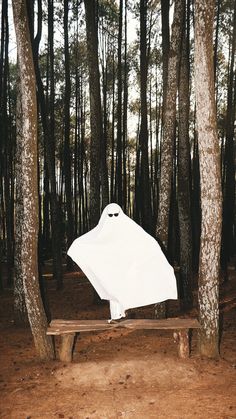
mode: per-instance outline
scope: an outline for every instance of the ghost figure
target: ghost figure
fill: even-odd
[[[69,249],[68,254],[83,271],[99,295],[101,299],[109,300],[110,304],[111,319],[118,319],[125,316],[125,311],[128,309],[161,302],[168,299],[177,299],[177,293],[176,280],[173,268],[168,262],[156,240],[148,234],[136,223],[127,216],[124,213],[119,205],[112,203],[105,207],[98,224],[95,228],[75,240]]]

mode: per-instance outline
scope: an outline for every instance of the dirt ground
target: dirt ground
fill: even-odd
[[[59,418],[76,419],[109,418],[156,419],[167,418],[236,419],[236,274],[232,268],[230,279],[227,283],[221,286],[221,310],[223,322],[221,345],[221,357],[217,361],[201,359],[197,351],[197,331],[193,332],[191,357],[185,361],[177,358],[177,349],[173,340],[171,331],[163,331],[116,329],[110,331],[84,333],[76,340],[73,363],[66,364],[55,361],[42,363],[36,355],[30,330],[14,326],[12,308],[13,298],[11,290],[5,290],[0,297],[0,418],[9,419],[48,419]],[[109,318],[108,304],[93,305],[93,289],[81,273],[65,274],[63,291],[56,291],[56,285],[50,274],[45,276],[47,292],[52,318],[77,319],[104,319]],[[153,307],[132,311],[132,317],[151,317],[153,312]],[[179,308],[177,303],[168,306],[171,315],[178,315]],[[55,341],[57,349],[61,337],[56,337]],[[50,271],[46,265],[45,272]]]

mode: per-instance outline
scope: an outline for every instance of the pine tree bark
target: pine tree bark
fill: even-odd
[[[160,187],[160,196],[156,235],[162,243],[167,250],[168,238],[169,210],[170,204],[172,173],[173,145],[174,143],[176,118],[176,103],[177,85],[180,55],[181,37],[183,24],[183,20],[185,4],[185,0],[176,0],[175,5],[174,16],[172,26],[172,31],[168,62],[168,74],[166,100],[164,107],[163,130],[163,140],[161,148],[161,164]]]
[[[150,187],[149,170],[149,154],[148,150],[149,138],[148,132],[147,111],[147,83],[148,67],[147,44],[147,0],[140,0],[140,66],[141,88],[141,115],[140,138],[141,163],[140,167],[141,175],[140,188],[141,188],[139,196],[140,196],[141,222],[143,227],[148,233],[152,233],[152,224],[151,201]]]
[[[222,212],[222,203],[219,142],[217,136],[216,111],[214,85],[213,40],[214,0],[196,0],[195,5],[195,51],[194,60],[196,103],[196,111],[200,166],[201,188],[201,211],[202,215],[201,230],[200,258],[199,273],[199,312],[201,327],[199,337],[199,347],[201,355],[209,357],[217,357],[219,353],[219,275],[220,255]]]
[[[189,128],[189,110],[190,104],[189,93],[189,58],[188,54],[189,48],[188,41],[187,26],[185,22],[185,29],[183,32],[180,70],[179,93],[179,126],[178,149],[178,165],[177,169],[178,173],[178,210],[179,220],[180,242],[180,280],[182,305],[185,310],[191,308],[192,304],[192,237],[191,214],[191,199],[190,194],[191,168],[190,151]]]
[[[117,76],[118,80],[117,93],[117,146],[116,169],[116,176],[117,198],[117,202],[121,207],[123,203],[122,184],[122,128],[122,43],[123,21],[123,0],[120,0],[119,5],[119,21],[118,44],[118,59]]]
[[[194,127],[193,155],[192,162],[192,189],[191,193],[192,211],[192,229],[193,251],[193,268],[194,272],[198,272],[199,262],[200,240],[201,219],[200,200],[200,180],[199,159],[199,155],[197,137],[196,129]],[[193,119],[196,120],[196,117]],[[195,113],[196,115],[196,110]]]
[[[4,142],[3,140],[4,136],[3,134],[4,130],[3,117],[3,70],[4,58],[5,26],[5,22],[4,15],[5,17],[6,0],[2,0],[1,17],[1,33],[0,56],[0,229],[1,233],[0,240],[0,287],[3,291],[3,278],[2,271],[3,251],[3,244],[5,241],[6,236],[5,227],[5,212],[4,191],[4,174],[5,170],[4,166],[5,156]]]
[[[54,357],[52,341],[46,334],[47,322],[40,294],[38,276],[38,201],[37,156],[37,113],[36,88],[33,59],[27,13],[26,0],[14,0],[12,3],[17,45],[22,103],[22,142],[21,146],[22,154],[21,160],[22,166],[21,183],[20,187],[22,192],[23,198],[22,212],[21,249],[22,272],[26,306],[29,320],[37,353],[41,359],[51,359]]]
[[[2,34],[3,38],[2,42],[3,54],[1,86],[0,94],[1,98],[0,102],[1,132],[1,140],[3,144],[3,148],[4,158],[2,162],[3,165],[4,185],[5,221],[6,225],[6,245],[7,267],[7,283],[9,287],[12,286],[13,281],[13,277],[12,273],[13,269],[14,248],[13,243],[13,207],[12,192],[13,184],[12,180],[13,162],[11,138],[9,128],[9,119],[10,121],[8,106],[9,64],[9,56],[8,52],[9,48],[9,34],[8,11],[8,1],[4,0],[2,3],[2,22],[3,30]]]
[[[111,133],[111,165],[110,192],[110,196],[111,202],[113,202],[115,198],[115,60],[114,53],[113,51],[112,70],[112,112]]]
[[[123,128],[122,151],[123,174],[123,209],[126,214],[127,207],[127,172],[130,173],[127,169],[127,128],[128,106],[128,74],[127,51],[127,0],[125,0],[124,21],[124,32],[125,30],[124,39],[124,83],[123,106]]]
[[[24,213],[23,202],[23,198],[21,178],[22,162],[22,156],[23,152],[22,147],[23,141],[22,134],[22,109],[21,105],[22,101],[21,97],[20,80],[18,77],[17,90],[16,122],[16,157],[15,174],[17,187],[16,190],[15,219],[15,243],[14,266],[14,322],[18,325],[24,325],[28,324],[28,319],[27,310],[25,302],[24,285],[23,270],[21,254],[22,234],[22,218]]]
[[[235,69],[234,71],[235,64],[236,42],[236,3],[235,1],[234,12],[232,42],[228,81],[227,98],[226,125],[225,156],[225,176],[223,209],[222,246],[222,267],[225,272],[227,278],[227,265],[231,257],[234,253],[234,232],[235,196],[235,151],[234,136],[235,114],[235,106],[234,89]]]
[[[68,0],[64,0],[64,55],[65,77],[64,107],[64,176],[65,186],[66,208],[67,220],[66,218],[67,247],[69,247],[74,239],[74,215],[72,209],[72,176],[71,172],[72,164],[71,154],[70,139],[70,100],[71,92],[70,69],[69,42],[68,24],[69,2]]]
[[[40,105],[41,118],[44,136],[45,156],[48,174],[50,182],[50,197],[51,219],[52,241],[53,267],[53,275],[57,282],[57,288],[59,289],[63,287],[62,274],[62,250],[61,223],[59,205],[56,187],[55,164],[54,165],[55,160],[54,151],[55,153],[54,139],[52,136],[53,132],[50,132],[48,116],[48,111],[46,104],[44,89],[40,73],[38,58],[38,51],[42,33],[42,0],[38,0],[38,28],[36,36],[33,43],[33,54],[37,85],[38,100]],[[31,32],[31,36],[33,39],[33,35]]]
[[[168,68],[168,58],[170,42],[169,19],[169,0],[161,0],[161,10],[162,32],[162,64],[163,86],[163,101],[162,118],[163,118],[166,99],[167,86]]]
[[[168,242],[169,220],[169,215],[171,195],[172,174],[173,160],[173,151],[175,135],[176,115],[176,101],[179,65],[180,57],[180,51],[185,0],[176,0],[175,5],[171,39],[168,55],[168,72],[166,94],[163,99],[163,140],[161,146],[161,163],[160,178],[159,197],[158,216],[156,228],[156,236],[159,239],[165,250],[167,250]],[[165,317],[165,303],[156,304],[155,311],[155,317],[160,318]],[[165,83],[163,87],[165,88]]]
[[[102,129],[102,115],[101,106],[100,83],[98,59],[98,44],[96,18],[96,4],[95,0],[85,0],[84,3],[85,7],[86,23],[87,45],[87,52],[89,72],[90,107],[90,122],[91,130],[90,153],[90,228],[93,228],[98,222],[100,215],[100,191],[101,159],[101,155]]]
[[[109,187],[108,178],[107,155],[108,131],[109,120],[108,122],[108,66],[107,61],[108,59],[106,55],[106,45],[107,41],[103,39],[107,36],[102,33],[101,36],[101,47],[102,51],[101,54],[103,58],[102,63],[102,88],[103,110],[103,128],[102,126],[103,137],[101,145],[101,175],[102,197],[102,209],[109,203]]]

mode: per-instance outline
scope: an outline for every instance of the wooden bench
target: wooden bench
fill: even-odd
[[[178,346],[178,353],[181,358],[187,358],[190,354],[189,330],[199,328],[201,327],[197,319],[191,318],[169,318],[167,319],[129,319],[114,323],[110,323],[106,320],[52,320],[47,330],[47,335],[61,336],[61,344],[59,350],[59,359],[64,362],[71,362],[72,360],[75,335],[78,333],[93,331],[99,331],[110,330],[116,328],[141,329],[163,329],[167,330],[169,329],[174,330],[174,339]]]

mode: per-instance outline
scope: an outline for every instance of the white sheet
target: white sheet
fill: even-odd
[[[177,294],[176,279],[174,274],[174,270],[168,262],[156,240],[148,234],[136,223],[123,213],[121,207],[116,204],[109,204],[104,210],[97,226],[87,233],[76,239],[68,250],[68,254],[83,271],[96,290],[101,299],[105,299],[110,301],[111,318],[116,319],[125,316],[125,310],[160,302],[169,299],[177,299]]]

